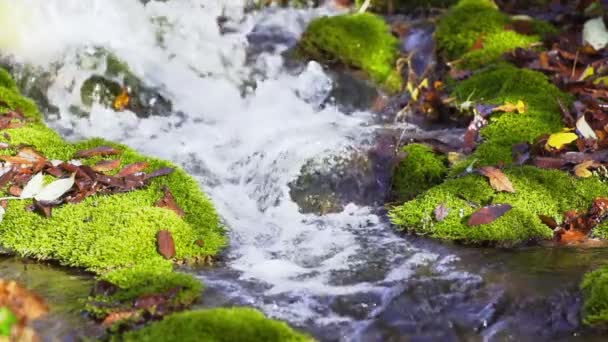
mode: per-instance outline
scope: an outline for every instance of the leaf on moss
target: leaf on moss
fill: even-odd
[[[95,156],[106,156],[117,155],[121,154],[121,151],[114,148],[110,146],[100,146],[95,148],[84,150],[83,150],[76,152],[75,157],[78,158],[89,158]]]
[[[120,167],[121,161],[119,160],[102,160],[97,163],[93,166],[92,167],[93,170],[99,172],[106,172],[114,170]]]
[[[592,176],[594,174],[588,169],[591,167],[600,166],[595,161],[591,160],[587,160],[579,164],[574,167],[574,173],[577,177],[582,178],[588,178]]]
[[[576,122],[576,127],[577,131],[583,138],[597,140],[597,136],[586,120],[584,115],[582,115]]]
[[[55,202],[62,196],[66,193],[71,190],[75,183],[75,174],[72,174],[69,178],[59,179],[45,186],[37,193],[33,196],[35,200],[42,202]]]
[[[512,209],[512,206],[508,204],[497,204],[484,207],[478,210],[471,215],[468,221],[468,226],[474,226],[491,223]]]
[[[577,140],[578,138],[577,134],[570,132],[561,132],[559,133],[555,133],[550,135],[545,146],[547,150],[555,149],[559,150],[563,148],[567,145]]]
[[[168,187],[163,187],[164,195],[159,201],[157,201],[155,205],[158,207],[168,209],[174,211],[178,216],[183,217],[185,216],[185,213],[182,208],[179,207],[174,196]]]
[[[167,230],[160,230],[157,234],[157,247],[158,251],[165,259],[169,259],[173,258],[176,254],[175,246],[173,238],[171,232]]]
[[[434,213],[435,219],[439,222],[443,221],[448,215],[450,211],[450,209],[446,207],[444,203],[441,203],[435,208]]]
[[[117,177],[124,177],[135,174],[141,172],[148,167],[149,164],[146,162],[137,162],[126,166],[118,172]]]
[[[480,168],[480,173],[488,178],[493,189],[500,192],[500,191],[505,192],[514,193],[516,192],[512,184],[506,175],[499,169],[490,166]]]
[[[505,102],[506,103],[493,109],[494,112],[505,112],[509,113],[514,112],[521,114],[525,113],[527,110],[527,106],[522,100],[518,100],[517,103]]]
[[[44,177],[42,173],[38,173],[33,177],[30,180],[23,189],[19,197],[22,199],[32,198],[41,191],[44,186]]]
[[[109,327],[113,325],[118,322],[131,319],[138,318],[140,315],[139,311],[135,310],[131,310],[129,311],[125,311],[113,312],[111,313],[103,320],[102,325],[106,327]]]

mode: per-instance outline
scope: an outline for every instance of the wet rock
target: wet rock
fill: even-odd
[[[86,63],[93,67],[98,67],[99,58],[105,59],[105,71],[101,74],[94,74],[84,81],[80,88],[81,100],[85,108],[71,108],[77,114],[83,114],[88,112],[93,104],[99,104],[108,108],[113,108],[117,110],[129,110],[135,113],[139,117],[144,117],[164,115],[169,115],[172,111],[172,103],[162,93],[161,89],[147,85],[140,78],[133,74],[128,65],[112,54],[103,52],[96,52],[87,60],[83,60],[83,64]],[[117,100],[121,95],[126,96],[124,105],[117,106]]]
[[[366,151],[349,150],[339,155],[332,155],[310,160],[302,166],[299,177],[289,184],[291,199],[299,205],[301,213],[315,213],[320,215],[328,213],[340,212],[346,204],[351,203],[362,205],[378,204],[383,202],[390,187],[390,173],[394,164],[395,152],[395,139],[390,136],[384,136],[379,138],[374,146]]]

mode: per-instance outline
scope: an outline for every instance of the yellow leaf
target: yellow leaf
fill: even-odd
[[[603,76],[598,78],[593,81],[593,84],[597,85],[601,85],[608,86],[608,76]]]
[[[574,172],[577,177],[582,178],[588,178],[592,176],[593,175],[589,168],[593,166],[595,162],[592,160],[582,162],[574,167]]]
[[[120,94],[116,97],[113,103],[113,106],[116,111],[121,111],[123,110],[129,105],[130,99],[128,91],[125,89],[123,89]]]
[[[516,112],[520,114],[522,114],[526,112],[527,108],[526,104],[521,100],[518,100],[516,104],[507,101],[506,103],[496,108],[492,111],[512,112]]]
[[[583,72],[579,80],[580,81],[584,80],[589,77],[593,76],[595,74],[593,66],[587,66]]]
[[[574,133],[570,132],[561,132],[559,133],[555,133],[550,136],[547,142],[545,147],[547,150],[554,149],[561,149],[566,145],[571,143],[577,140],[578,136]]]
[[[458,163],[464,160],[466,157],[465,155],[457,152],[448,152],[448,161],[451,166],[453,166]]]

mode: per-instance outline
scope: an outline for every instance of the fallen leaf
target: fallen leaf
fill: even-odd
[[[0,279],[0,307],[7,307],[22,321],[26,322],[34,320],[48,313],[48,307],[44,300],[36,294],[23,287],[14,281]]]
[[[144,295],[137,298],[133,305],[134,308],[139,309],[151,309],[158,306],[167,303],[167,297],[161,294],[151,294],[149,295]]]
[[[44,177],[42,173],[38,173],[33,177],[31,179],[25,186],[22,191],[20,197],[22,199],[27,199],[32,198],[42,190],[44,186]]]
[[[57,180],[45,186],[38,193],[34,195],[34,199],[38,201],[45,202],[52,202],[56,201],[67,192],[72,188],[75,182],[75,173],[71,177]]]
[[[588,237],[587,234],[581,231],[577,230],[567,230],[565,231],[559,235],[559,241],[562,243],[576,243],[585,241]]]
[[[119,160],[102,160],[97,163],[93,166],[92,167],[93,170],[99,172],[106,172],[114,170],[120,167],[121,161]]]
[[[22,192],[22,190],[19,186],[15,185],[11,185],[13,186],[10,186],[8,192],[11,196],[20,197]]]
[[[605,25],[604,21],[602,17],[592,19],[588,20],[584,25],[583,32],[583,41],[591,45],[595,50],[599,50],[605,47],[608,43],[608,32]]]
[[[76,152],[75,157],[78,158],[87,158],[95,156],[108,156],[121,154],[121,151],[114,148],[110,146],[101,146],[87,150],[83,150]]]
[[[34,201],[34,210],[41,214],[46,218],[50,218],[52,215],[52,204],[47,202],[42,202],[35,200]]]
[[[118,172],[117,177],[124,177],[135,174],[136,173],[141,172],[148,167],[149,164],[146,162],[138,162],[126,166]]]
[[[156,170],[146,175],[146,179],[150,179],[167,175],[171,174],[175,169],[173,168],[168,167],[164,167]]]
[[[527,106],[522,100],[518,100],[517,103],[505,102],[506,103],[493,109],[493,111],[508,112],[516,112],[520,114],[524,114],[527,110]]]
[[[475,41],[470,50],[471,51],[479,50],[483,49],[484,45],[485,36],[484,34],[480,34]]]
[[[114,100],[113,104],[113,108],[117,111],[122,111],[128,106],[130,102],[130,98],[128,90],[124,87],[121,92]]]
[[[158,251],[164,258],[169,259],[173,258],[176,253],[174,241],[171,232],[167,230],[160,230],[157,234],[157,245]]]
[[[583,138],[588,139],[592,139],[597,140],[597,136],[596,134],[587,122],[584,115],[582,115],[576,122],[576,127],[577,131]]]
[[[508,178],[500,169],[491,166],[488,166],[480,168],[480,173],[488,178],[493,189],[497,191],[502,191],[512,193],[516,192],[512,184]]]
[[[174,211],[178,216],[183,217],[185,216],[185,212],[178,205],[174,196],[168,187],[163,187],[164,195],[159,201],[157,201],[155,205],[158,207],[168,209]]]
[[[571,143],[577,140],[578,136],[574,133],[570,132],[562,132],[558,133],[551,134],[545,146],[547,150],[556,149],[558,150]]]
[[[588,178],[592,176],[594,174],[588,169],[593,166],[596,164],[596,162],[592,160],[588,160],[579,164],[574,167],[574,173],[577,177],[582,178]]]
[[[135,310],[131,311],[125,311],[113,312],[111,313],[107,316],[106,317],[102,323],[103,326],[108,327],[109,327],[118,322],[122,321],[139,317],[139,312]]]
[[[497,204],[484,207],[478,210],[471,215],[468,221],[468,226],[474,226],[491,223],[512,209],[512,206],[508,204]]]
[[[441,203],[436,207],[434,211],[435,219],[439,222],[443,221],[448,215],[450,211],[450,209],[446,207],[444,203]]]
[[[558,225],[557,221],[553,218],[545,215],[539,215],[539,217],[542,223],[546,225],[550,228],[553,229],[557,227]]]

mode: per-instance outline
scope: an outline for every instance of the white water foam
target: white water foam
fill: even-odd
[[[256,27],[281,27],[284,34],[297,38],[311,18],[333,10],[329,8],[300,10],[286,9],[245,14],[243,2],[232,0],[189,0],[141,3],[134,0],[0,0],[0,9],[12,16],[8,21],[12,31],[0,33],[0,40],[17,61],[47,68],[59,65],[48,97],[59,108],[61,114],[49,124],[69,133],[68,138],[100,136],[128,144],[143,152],[172,160],[189,168],[194,164],[200,166],[198,176],[230,230],[230,267],[238,272],[240,279],[264,284],[263,290],[249,290],[249,301],[272,315],[298,322],[310,320],[320,323],[340,321],[345,318],[329,313],[322,320],[315,308],[317,296],[331,296],[368,292],[383,292],[392,284],[404,281],[420,266],[437,261],[437,255],[416,249],[394,235],[369,208],[348,205],[343,212],[320,217],[301,214],[296,204],[290,200],[287,184],[294,179],[307,160],[357,146],[373,132],[369,113],[344,114],[332,107],[317,109],[331,91],[331,81],[318,64],[310,63],[301,73],[294,75],[286,71],[280,54],[286,47],[282,46],[258,56],[254,63],[247,64],[247,34]],[[139,118],[129,112],[118,113],[100,106],[93,106],[89,119],[70,114],[69,106],[80,105],[79,85],[95,71],[103,70],[103,64],[92,71],[78,65],[96,47],[103,47],[127,62],[134,72],[148,84],[159,87],[183,116]],[[380,277],[343,282],[334,275],[365,270],[370,255],[382,250],[378,263],[390,266]],[[279,294],[297,296],[301,299],[285,305],[264,301],[265,297]],[[221,34],[217,20],[220,15],[230,18],[228,24],[236,32]],[[227,285],[212,279],[206,279],[208,284]],[[253,79],[256,87],[242,87]],[[159,17],[165,17],[165,25],[159,27]]]

